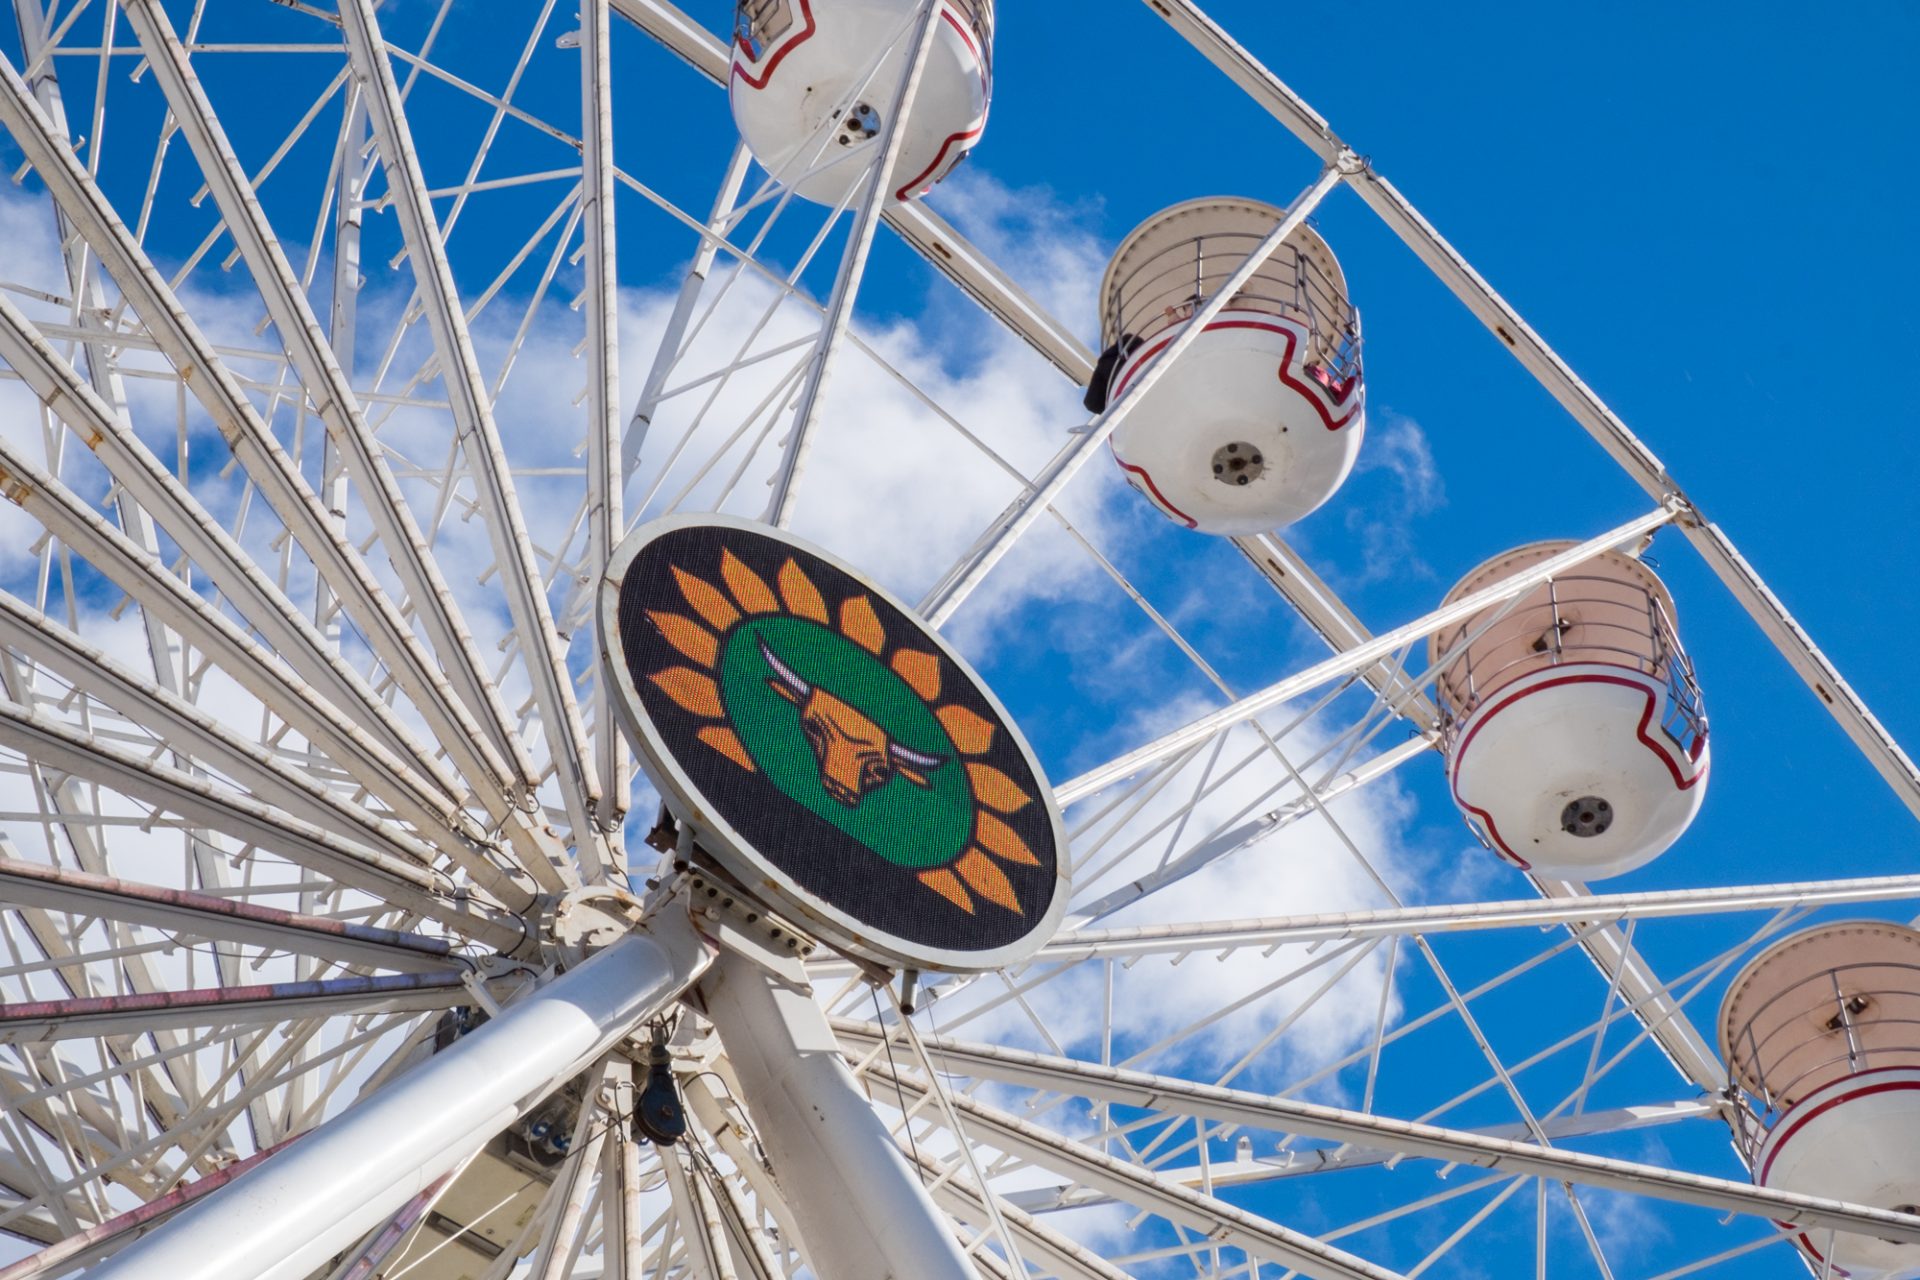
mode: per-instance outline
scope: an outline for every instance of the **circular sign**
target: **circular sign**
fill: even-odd
[[[844,950],[889,964],[967,972],[995,968],[1025,957],[1050,935],[1065,907],[1064,837],[1050,787],[1004,709],[956,653],[890,595],[826,554],[767,526],[723,516],[670,517],[637,530],[616,550],[600,590],[600,640],[627,729],[661,791],[729,871]]]

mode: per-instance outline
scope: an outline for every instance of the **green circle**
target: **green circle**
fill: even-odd
[[[721,695],[731,726],[758,767],[780,791],[887,861],[914,871],[945,866],[963,853],[973,833],[975,802],[958,749],[926,703],[893,670],[846,637],[810,620],[774,614],[750,618],[733,628],[724,639],[718,670]],[[840,701],[884,731],[889,742],[940,760],[936,766],[914,770],[926,783],[925,787],[895,768],[885,780],[850,803],[827,791],[822,763],[803,728],[803,706],[777,690],[782,681],[767,652],[811,688]]]

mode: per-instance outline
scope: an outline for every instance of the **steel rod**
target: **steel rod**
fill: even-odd
[[[565,651],[554,626],[542,576],[528,534],[440,228],[428,196],[419,156],[371,0],[343,0],[339,15],[354,69],[365,93],[392,199],[413,263],[421,303],[432,333],[461,447],[492,545],[497,569],[561,795],[575,842],[605,838],[590,816],[603,802],[573,691]]]
[[[1149,362],[1116,402],[1100,413],[995,522],[971,551],[921,602],[919,611],[937,626],[946,621],[1094,455],[1096,451],[1250,281],[1340,182],[1344,172],[1339,164],[1331,163],[1290,205],[1277,226],[1181,328],[1177,336]]]
[[[597,584],[625,527],[621,458],[622,434],[618,339],[618,284],[616,240],[612,83],[608,0],[584,0],[580,7],[583,138],[581,219],[584,233],[586,288],[587,425],[586,430],[588,563],[584,582]],[[593,752],[603,810],[592,815],[608,835],[607,842],[583,842],[579,847],[585,856],[606,848],[614,863],[604,870],[624,872],[623,846],[619,836],[626,815],[632,765],[615,709],[615,685],[602,669],[595,678],[593,709]]]
[[[796,494],[835,357],[848,327],[882,214],[895,197],[893,178],[908,135],[907,122],[940,28],[941,0],[921,0],[919,17],[910,46],[911,52],[900,83],[895,91],[885,124],[885,137],[869,171],[864,199],[855,217],[810,366],[797,398],[785,453],[775,475],[767,513],[769,522],[782,529],[791,524]]]
[[[1509,928],[1538,928],[1811,906],[1899,901],[1920,898],[1920,874],[1684,890],[1665,890],[1541,900],[1527,899],[1454,905],[1417,906],[1305,916],[1141,926],[1101,930],[1079,929],[1059,933],[1036,953],[1035,960],[1052,963],[1084,959],[1247,947]]]
[[[1055,788],[1056,796],[1062,805],[1071,804],[1217,733],[1261,714],[1329,681],[1370,668],[1380,660],[1446,626],[1524,593],[1539,583],[1564,572],[1605,551],[1631,543],[1674,519],[1674,510],[1663,506],[1503,580],[1457,599],[1432,612],[1260,690]]]
[[[1368,165],[1352,175],[1349,185],[1634,481],[1660,502],[1678,499],[1684,509],[1677,526],[1906,806],[1920,817],[1920,770],[1716,524],[1711,523],[1686,496],[1658,458],[1520,315],[1403,196]],[[1328,162],[1349,150],[1330,125],[1191,0],[1146,0],[1152,9],[1298,138]]]
[[[998,1081],[1052,1090],[1119,1105],[1397,1151],[1411,1156],[1522,1173],[1715,1209],[1762,1216],[1793,1226],[1826,1227],[1902,1242],[1920,1243],[1920,1216],[1660,1168],[1655,1166],[1475,1134],[1294,1100],[983,1044],[926,1037],[929,1054],[950,1069]],[[955,1104],[986,1125],[987,1132],[1007,1133],[1010,1119],[961,1094]],[[839,1023],[840,1034],[858,1044],[879,1034],[878,1027],[864,1033]],[[908,1089],[925,1089],[918,1081],[909,1081]]]
[[[177,990],[131,995],[0,1003],[0,1044],[37,1044],[107,1035],[139,1035],[162,1029],[248,1025],[283,1025],[298,1019],[444,1009],[472,1003],[473,997],[458,973],[371,976]]]
[[[803,1251],[817,1273],[832,1280],[978,1280],[947,1223],[843,1063],[835,1036],[816,1002],[800,961],[729,929],[726,947],[701,991],[707,1013],[719,1035],[782,1194],[799,1227]]]
[[[571,970],[313,1132],[300,1143],[145,1237],[92,1273],[104,1280],[298,1280],[379,1223],[669,1004],[705,967],[710,955],[681,910],[670,905],[649,931],[628,936]]]
[[[335,962],[409,972],[438,973],[463,971],[467,966],[453,956],[449,940],[268,907],[243,901],[145,884],[45,864],[0,857],[0,902],[77,914],[88,914],[208,939],[320,956]]]
[[[466,712],[465,730],[487,744],[477,757],[502,785],[531,791],[536,774],[486,678],[468,630],[391,473],[382,450],[364,418],[350,382],[296,276],[162,7],[147,0],[122,0],[125,8],[226,224],[248,266],[290,361],[334,441],[360,481],[368,512],[432,645],[438,665],[422,663],[404,623],[397,631],[383,608],[364,590],[356,594],[356,616],[373,624],[371,640],[407,657],[403,672],[417,664],[442,677],[431,683],[433,697],[423,709],[459,722],[450,684],[458,684],[458,703]],[[359,154],[351,147],[341,156],[344,170],[358,168]],[[365,107],[356,96],[348,112],[351,120],[364,120]],[[358,212],[342,210],[357,226]]]

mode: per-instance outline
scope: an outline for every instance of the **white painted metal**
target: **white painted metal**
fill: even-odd
[[[587,337],[588,583],[599,578],[625,527],[624,513],[618,340],[619,308],[613,165],[613,106],[608,3],[604,0],[591,0],[581,8],[581,71],[583,134],[582,223],[584,230],[587,272]],[[626,812],[632,765],[612,707],[613,692],[603,680],[594,684],[594,755],[598,769],[597,782],[605,811],[591,815],[608,837],[604,847],[623,871],[625,859],[620,833]],[[580,846],[590,865],[603,847],[598,840]]]
[[[1158,352],[1121,397],[1096,417],[994,524],[921,603],[921,612],[937,625],[943,624],[1019,539],[1126,418],[1142,402],[1210,326],[1341,181],[1340,166],[1332,164],[1289,205],[1285,216],[1192,316],[1176,338]]]
[[[1512,599],[1538,583],[1575,567],[1596,554],[1633,542],[1673,519],[1673,512],[1664,507],[1564,551],[1522,572],[1464,596],[1414,621],[1387,632],[1194,721],[1108,763],[1057,786],[1054,793],[1064,805],[1089,796],[1155,763],[1168,758],[1227,728],[1252,719],[1341,676],[1365,670],[1409,644],[1496,604]]]
[[[1457,656],[1437,677],[1454,800],[1484,843],[1520,869],[1586,880],[1616,876],[1646,865],[1672,846],[1691,824],[1704,798],[1710,759],[1707,723],[1689,659],[1678,638],[1672,597],[1653,571],[1631,555],[1611,551],[1532,589],[1500,614],[1475,615],[1428,638],[1434,662],[1457,649]],[[1448,595],[1451,601],[1560,551],[1570,544],[1554,540],[1503,553],[1470,572]]]
[[[502,787],[531,789],[531,767],[506,726],[497,697],[485,687],[471,638],[406,506],[378,444],[373,440],[348,379],[263,212],[162,8],[152,3],[135,3],[125,6],[230,229],[248,263],[288,353],[335,441],[370,495],[369,509],[390,557],[406,583],[413,609],[434,639],[438,667],[425,661],[364,567],[349,559],[335,572],[375,637],[397,655],[396,668],[412,677],[428,695],[414,694],[428,713],[442,717],[449,746],[462,753],[476,752]],[[133,267],[141,258],[105,209],[101,231]],[[204,340],[183,327],[180,344],[205,366]],[[459,681],[465,714],[453,703],[448,678]],[[342,165],[352,165],[358,158],[342,155]],[[298,509],[289,497],[280,506]]]
[[[433,210],[392,66],[370,0],[349,0],[341,9],[342,28],[362,88],[421,290],[421,298],[434,337],[467,468],[480,493],[487,527],[541,715],[542,728],[558,773],[559,786],[576,841],[606,838],[587,816],[601,803],[597,775],[590,766],[579,712],[503,449],[447,255],[442,229]]]
[[[36,441],[29,412],[9,456],[55,482],[23,503],[61,526],[31,552],[39,576],[0,619],[0,678],[13,749],[0,764],[34,811],[9,813],[9,858],[121,878],[123,892],[41,876],[28,902],[0,896],[0,982],[48,1000],[63,1015],[129,1008],[147,994],[207,996],[240,1013],[239,986],[280,984],[283,975],[335,992],[413,959],[412,951],[359,944],[329,950],[330,921],[533,955],[544,926],[532,894],[599,875],[591,849],[569,856],[579,819],[604,821],[620,798],[600,719],[580,727],[582,773],[598,784],[607,807],[581,808],[535,718],[547,721],[536,688],[552,671],[565,684],[564,654],[536,652],[517,631],[487,664],[448,640],[458,601],[488,627],[513,590],[511,555],[450,555],[448,536],[463,518],[494,522],[502,507],[469,481],[439,383],[446,348],[416,365],[422,328],[449,322],[419,309],[379,333],[384,305],[360,307],[342,272],[369,275],[367,299],[393,297],[396,310],[423,262],[415,235],[403,257],[380,263],[391,249],[394,197],[438,203],[440,249],[465,283],[511,259],[486,287],[443,302],[474,333],[513,331],[504,365],[531,348],[528,333],[556,328],[546,289],[580,287],[576,306],[604,307],[612,254],[594,246],[586,205],[609,178],[742,267],[741,276],[826,315],[807,293],[809,274],[761,261],[759,246],[727,242],[738,219],[701,224],[648,184],[651,177],[593,158],[596,87],[618,85],[621,102],[650,100],[678,69],[603,61],[584,26],[576,54],[554,53],[550,21],[571,11],[538,4],[529,30],[504,6],[501,36],[519,43],[521,58],[501,89],[446,36],[460,12],[450,5],[381,12],[397,43],[374,51],[391,60],[398,118],[447,187],[383,193],[366,209],[327,206],[386,162],[366,147],[353,84],[343,72],[329,84],[263,167],[247,167],[209,145],[224,78],[211,70],[219,58],[260,67],[343,60],[339,26],[304,3],[266,10],[290,30],[307,26],[312,42],[227,40],[225,24],[246,19],[211,6],[173,35],[158,4],[39,6],[18,0],[25,52],[19,73],[39,116],[8,110],[39,174],[16,198],[39,198],[43,180],[58,206],[67,288],[7,287],[27,324],[7,363],[59,401],[67,435],[44,409]],[[1650,944],[1651,921],[1723,911],[1781,910],[1738,936],[1767,937],[1797,910],[1914,896],[1905,876],[1591,897],[1579,885],[1537,880],[1548,902],[1451,904],[1250,921],[1206,921],[1168,915],[1169,887],[1228,858],[1247,864],[1285,851],[1259,844],[1300,819],[1329,820],[1323,802],[1425,752],[1436,717],[1395,647],[1344,673],[1385,691],[1422,736],[1366,759],[1380,732],[1401,733],[1384,705],[1336,740],[1309,790],[1286,733],[1220,724],[1189,745],[1102,783],[1075,849],[1094,868],[1079,915],[1088,921],[1130,905],[1158,923],[1140,928],[1083,930],[1020,969],[938,989],[940,1025],[1011,1018],[1021,1034],[1059,1038],[1064,1028],[1048,999],[1080,982],[1093,1039],[1074,1041],[1055,1087],[1084,1097],[1090,1066],[1133,1052],[1140,1028],[1114,978],[1135,964],[1336,941],[1274,965],[1274,982],[1256,998],[1321,1010],[1373,940],[1505,928],[1476,945],[1501,949],[1505,969],[1473,987],[1455,986],[1431,958],[1450,1001],[1412,1018],[1395,1003],[1418,977],[1393,964],[1355,1021],[1373,1028],[1372,1043],[1341,1057],[1370,1104],[1437,1101],[1416,1087],[1407,1032],[1452,1027],[1491,1073],[1440,1110],[1481,1099],[1512,1106],[1521,1123],[1488,1127],[1492,1137],[1601,1140],[1645,1122],[1648,1108],[1579,1109],[1653,1039],[1700,1088],[1718,1095],[1725,1070],[1687,1021],[1688,1002],[1740,961],[1740,948],[1701,963],[1685,944],[1662,944],[1694,967],[1670,984],[1636,947]],[[34,1241],[69,1241],[45,1265],[91,1260],[187,1201],[199,1198],[228,1162],[298,1131],[337,1109],[354,1081],[392,1078],[429,1028],[399,1013],[306,1017],[291,998],[193,1045],[157,1026],[151,1034],[8,1050],[0,1073],[0,1230]],[[1002,1259],[1002,1232],[1036,1270],[1104,1277],[1174,1263],[1203,1273],[1263,1275],[1302,1243],[1214,1194],[1251,1185],[1285,1158],[1227,1160],[1224,1121],[1177,1116],[1157,1129],[1121,1121],[1126,1104],[1095,1100],[1084,1145],[925,1091],[925,1071],[862,1071],[885,1115],[897,1101],[912,1114],[905,1143],[957,1237],[989,1276],[1020,1270]],[[758,1280],[800,1269],[799,1232],[762,1148],[725,1049],[691,1048],[681,1076],[696,1115],[685,1165],[690,1212],[644,1215],[639,1192],[664,1176],[651,1157],[622,1140],[591,1171],[574,1168],[516,1246],[544,1274],[624,1279],[721,1273],[729,1265]],[[919,202],[886,209],[881,218],[935,268],[1082,385],[1092,355],[1001,268]],[[1503,1174],[1395,1201],[1330,1233],[1409,1228],[1442,1242],[1415,1263],[1457,1260],[1513,1207],[1499,1208],[1523,1183]],[[591,573],[591,454],[579,466],[513,465],[522,500],[542,482],[564,477],[579,505],[567,546],[547,546],[546,524],[528,520],[529,589],[570,603],[557,611],[563,633],[579,627],[578,574]],[[1493,1012],[1532,971],[1551,982],[1579,977],[1576,946],[1602,967],[1601,1016],[1542,1048],[1532,1029]],[[1360,621],[1270,534],[1241,539],[1242,550],[1338,649],[1367,642]],[[1005,1202],[1010,1187],[1043,1187],[1021,1206],[1052,1208],[1122,1201],[1154,1221],[1135,1241],[1094,1257]],[[151,688],[95,625],[93,602],[69,577],[98,566],[132,590],[147,644],[160,659]],[[304,690],[260,638],[224,629],[210,614],[253,621],[252,613],[297,599],[313,634],[301,633],[305,668],[319,670],[330,654],[352,669]],[[1229,1021],[1230,997],[1196,999],[1190,1025],[1167,1035],[1169,1053],[1225,1034],[1236,1065],[1271,1070],[1291,1044],[1296,1010],[1275,1019],[1279,1030],[1248,1044]],[[663,0],[608,0],[720,84],[729,73],[724,42]],[[1212,39],[1196,8],[1177,0],[1155,6],[1278,114],[1290,110],[1263,70]],[[254,349],[208,297],[236,298],[221,269],[243,262],[265,302],[273,344]],[[1294,1153],[1286,1176],[1393,1177],[1381,1154],[1353,1145]],[[1079,531],[1071,532],[1152,626],[1232,701],[1202,653]],[[330,375],[310,347],[300,312],[323,305],[330,222],[334,246],[334,338],[349,341]],[[1743,600],[1792,656],[1809,645],[1728,546]],[[147,116],[108,105],[157,81],[188,145],[168,152],[168,132],[139,136]],[[1432,235],[1368,167],[1344,176],[1412,241]],[[151,516],[124,481],[106,501],[124,535],[94,529],[78,512],[100,499],[98,460],[147,486]],[[237,252],[210,229],[197,252],[176,242],[201,175]],[[303,105],[262,99],[236,133],[248,166],[279,138],[274,115]],[[510,219],[487,207],[553,186],[556,212],[521,244]],[[1546,1110],[1537,1085],[1558,1050],[1588,1060],[1557,1111]],[[756,348],[716,371],[676,369],[673,382],[722,389],[772,358]],[[471,153],[461,128],[425,131],[448,104],[478,109],[489,125]],[[1499,301],[1471,302],[1527,359],[1537,340]],[[1774,1239],[1688,1244],[1684,1275]],[[1463,296],[1485,287],[1447,248],[1422,251]],[[133,452],[112,456],[107,419],[138,431],[161,472]],[[1322,122],[1301,107],[1289,122],[1314,137],[1323,160],[1345,155]],[[1622,1270],[1595,1229],[1574,1213],[1599,1275]],[[659,269],[644,231],[622,237],[630,272]],[[438,423],[442,448],[416,453],[408,415]],[[1571,936],[1528,952],[1522,924],[1571,927]],[[889,377],[969,440],[978,439],[895,369]],[[979,1144],[973,1161],[930,1156],[961,1129]],[[1852,726],[1897,784],[1898,748]],[[92,99],[57,111],[55,64]],[[161,565],[158,548],[174,546],[168,523],[197,539],[190,554]],[[1663,1113],[1678,1123],[1725,1109],[1691,1098]],[[1333,1079],[1339,1068],[1284,1075],[1284,1094]],[[1657,462],[1615,438],[1616,455],[1661,482]],[[1021,1089],[1047,1125],[1059,1102],[1038,1084]],[[284,914],[240,923],[213,904],[275,908]],[[676,1053],[686,1045],[711,1046],[697,1015],[686,1014]],[[1236,785],[1267,789],[1230,816],[1220,809]],[[363,211],[368,239],[390,247],[353,264]],[[862,985],[826,998],[864,1017]],[[243,686],[245,710],[215,692],[231,671]],[[99,256],[126,301],[92,284]],[[309,225],[300,225],[298,200],[328,192]],[[432,495],[416,525],[398,493]],[[606,342],[582,344],[583,368],[612,355]],[[855,318],[828,347],[849,340],[871,354]],[[237,516],[219,501],[221,480],[242,494]],[[1038,489],[995,454],[985,455],[1033,496]],[[303,157],[333,153],[335,173],[315,173]],[[516,268],[540,277],[527,310]],[[589,374],[586,401],[610,383],[610,370]],[[586,419],[591,449],[604,404],[567,421]],[[969,1166],[978,1162],[994,1195],[975,1192]],[[179,272],[160,278],[141,243]],[[1795,662],[1821,680],[1827,669],[1802,653]],[[816,966],[816,977],[844,978],[845,964]],[[1160,844],[1158,865],[1125,860]],[[483,402],[501,395],[505,378],[477,390]],[[123,1205],[151,1204],[148,1216],[121,1218]],[[138,48],[115,25],[130,15]]]
[[[975,1070],[990,1079],[1066,1089],[1123,1105],[1278,1129],[1457,1163],[1519,1171],[1771,1218],[1786,1224],[1871,1231],[1902,1242],[1920,1243],[1920,1215],[1840,1199],[1828,1194],[1795,1194],[1627,1162],[1390,1119],[1330,1107],[1065,1060],[983,1044],[958,1045],[930,1037],[928,1053],[956,1070]],[[1034,1127],[992,1115],[986,1107],[960,1094],[955,1103],[1003,1136]],[[842,1024],[840,1030],[856,1042],[872,1037]]]
[[[207,1280],[289,1280],[303,1276],[415,1195],[665,1007],[706,967],[710,953],[678,912],[669,907],[648,931],[623,939],[360,1103],[346,1114],[94,1271],[105,1280],[172,1280],[189,1274]]]
[[[979,1280],[920,1180],[847,1071],[837,1038],[816,1003],[802,964],[751,936],[728,932],[725,950],[700,988],[701,1001],[722,1040],[787,1207],[797,1222],[808,1259],[824,1280]]]
[[[739,5],[728,86],[734,121],[763,168],[809,200],[835,206],[870,178],[872,167],[899,174],[880,189],[903,201],[925,194],[963,159],[984,129],[991,92],[991,0],[751,0]],[[880,106],[890,85],[921,76],[911,68],[924,63],[924,82],[913,95],[891,97],[891,109]],[[931,16],[931,44],[923,53],[914,35]],[[876,161],[876,153],[891,148],[898,162]],[[867,200],[876,215],[881,204]]]
[[[890,83],[881,77],[889,62],[899,62],[900,70],[877,151],[867,147],[849,148],[849,159],[857,155],[869,162],[821,178],[827,181],[843,181],[851,174],[864,179],[862,206],[855,217],[818,343],[797,399],[781,465],[773,479],[767,520],[782,529],[791,523],[797,487],[832,369],[832,359],[848,326],[882,214],[909,152],[909,140],[915,128],[914,107],[927,88],[934,53],[949,43],[944,0],[914,0],[905,12],[918,14],[908,38],[897,47],[904,58],[888,58],[873,79],[876,87]],[[850,3],[822,6],[821,33],[807,42],[809,52],[834,29],[847,32],[878,29],[876,13],[862,13]],[[791,99],[768,105],[777,116],[798,112],[799,104]],[[743,76],[732,80],[737,118],[741,113]],[[804,76],[792,80],[801,99],[815,90]]]
[[[1840,1197],[1857,1203],[1911,1212],[1920,1196],[1920,1067],[1871,1068],[1865,1075],[1838,1079],[1811,1091],[1781,1115],[1755,1154],[1756,1178],[1761,1186],[1787,1192]],[[1856,1233],[1839,1234],[1802,1230],[1794,1238],[1816,1269],[1828,1268],[1860,1280],[1909,1280],[1920,1275],[1920,1242]]]
[[[1256,534],[1296,522],[1321,506],[1340,488],[1358,457],[1365,430],[1358,322],[1339,264],[1317,231],[1303,224],[1241,290],[1112,436],[1112,452],[1131,485],[1177,524],[1215,534]],[[1284,215],[1259,201],[1204,197],[1158,212],[1125,238],[1109,263],[1101,292],[1102,338],[1112,365],[1096,396],[1120,396],[1232,269],[1240,251],[1258,242]]]
[[[1397,189],[1366,164],[1353,175],[1352,188],[1642,488],[1659,502],[1679,501],[1686,515],[1677,525],[1844,730],[1908,807],[1920,815],[1920,770],[1739,552],[1727,534],[1687,498],[1656,456]],[[1147,6],[1328,163],[1351,151],[1323,118],[1212,20],[1194,0],[1147,0]]]

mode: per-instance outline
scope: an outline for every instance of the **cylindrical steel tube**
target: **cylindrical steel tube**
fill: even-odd
[[[92,1274],[105,1280],[299,1280],[381,1221],[605,1052],[675,997],[706,967],[710,954],[683,915],[672,913],[647,934],[634,934],[614,944],[313,1132],[310,1136],[114,1257]]]
[[[729,933],[728,944],[701,988],[707,1011],[723,1043],[756,1130],[770,1158],[776,1182],[799,1229],[805,1255],[823,1280],[978,1280],[947,1222],[842,1060],[840,1047],[796,961],[744,953],[753,944]]]

